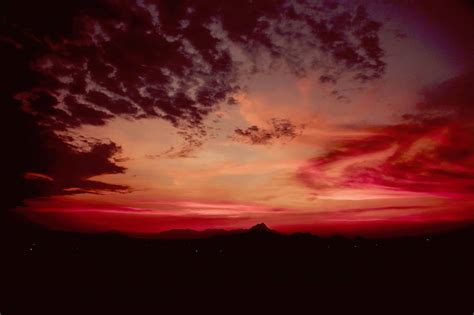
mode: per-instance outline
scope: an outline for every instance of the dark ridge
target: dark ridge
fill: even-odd
[[[407,314],[471,314],[474,306],[471,287],[474,282],[474,256],[472,250],[474,239],[474,227],[420,236],[377,239],[337,236],[324,238],[308,233],[281,234],[262,224],[243,230],[174,230],[161,233],[162,237],[132,237],[112,231],[108,233],[78,233],[47,230],[25,223],[0,220],[0,278],[5,289],[0,298],[0,312],[7,314],[54,314],[50,310],[53,306],[63,307],[61,314],[72,305],[81,304],[88,295],[96,301],[98,296],[108,308],[103,314],[111,314],[110,307],[120,307],[117,303],[138,297],[131,314],[135,314],[136,305],[145,305],[150,308],[148,313],[160,313],[164,303],[174,294],[179,296],[179,302],[171,305],[176,308],[192,297],[211,302],[222,301],[226,306],[236,303],[235,297],[245,294],[256,297],[269,296],[271,304],[294,294],[300,300],[315,302],[338,300],[331,307],[351,298],[358,301],[380,302],[383,308],[393,305],[392,297],[409,305],[416,303],[423,306],[421,313],[408,308]],[[439,312],[440,302],[450,307],[446,312]],[[98,314],[91,306],[92,311],[83,311],[78,314]],[[432,312],[424,312],[430,306],[437,310]],[[16,307],[22,311],[13,312]]]
[[[248,230],[251,231],[259,231],[272,232],[272,230],[264,223],[260,223],[253,226]]]
[[[217,237],[237,235],[244,235],[250,233],[265,233],[280,234],[277,232],[267,227],[264,223],[260,223],[253,226],[248,229],[236,229],[232,230],[218,229],[208,229],[201,231],[194,230],[190,229],[174,229],[161,232],[151,235],[135,235],[140,238],[146,237],[158,239],[190,239],[188,240],[197,239],[204,239],[213,237]]]

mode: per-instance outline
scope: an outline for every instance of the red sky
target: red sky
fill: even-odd
[[[45,29],[41,35],[4,34],[0,39],[14,50],[28,50],[33,37],[38,47],[27,64],[40,79],[34,84],[13,94],[25,114],[31,115],[45,136],[44,164],[29,167],[21,174],[26,182],[41,188],[17,210],[33,221],[57,229],[100,232],[114,229],[128,234],[153,233],[171,229],[241,228],[262,222],[277,230],[370,235],[412,234],[425,230],[459,226],[474,220],[474,112],[472,105],[474,87],[473,54],[474,9],[463,2],[421,1],[352,2],[270,1],[250,2],[212,1],[206,6],[192,2],[174,3],[140,0],[128,2],[106,1],[97,8],[72,9],[69,18],[58,22],[69,25],[67,34]]]

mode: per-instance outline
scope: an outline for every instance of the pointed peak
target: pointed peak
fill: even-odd
[[[252,231],[271,231],[265,223],[260,223],[258,224],[257,224],[253,226],[248,230]]]

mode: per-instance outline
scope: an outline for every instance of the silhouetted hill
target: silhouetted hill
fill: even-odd
[[[279,233],[269,228],[263,223],[260,223],[255,225],[248,229],[236,229],[232,230],[218,229],[207,229],[202,231],[198,231],[190,229],[175,229],[162,232],[156,234],[146,235],[151,238],[158,239],[203,239],[212,237],[233,236],[238,235],[242,235],[248,233],[253,233],[263,234],[268,233],[273,234],[277,234]]]
[[[248,230],[250,231],[254,231],[267,232],[271,232],[270,228],[267,227],[265,223],[260,223],[253,226]]]
[[[317,306],[323,301],[335,300],[333,306],[351,300],[367,301],[371,304],[380,303],[386,308],[403,302],[407,305],[421,304],[424,311],[416,312],[412,308],[402,314],[437,314],[425,310],[430,307],[439,311],[445,303],[449,308],[444,314],[471,314],[474,307],[471,287],[474,282],[474,257],[472,249],[474,242],[474,229],[470,227],[454,231],[411,237],[377,239],[337,236],[324,238],[308,233],[281,234],[272,230],[263,223],[243,230],[173,230],[161,233],[161,237],[147,238],[132,237],[115,232],[92,234],[52,231],[28,224],[7,224],[3,220],[0,231],[0,279],[5,292],[0,297],[0,312],[7,314],[38,314],[39,305],[46,305],[47,315],[53,305],[67,304],[65,313],[70,314],[71,305],[80,305],[86,295],[102,301],[109,296],[109,306],[116,306],[133,296],[141,299],[133,306],[151,302],[152,313],[157,313],[170,296],[179,296],[181,302],[172,305],[191,304],[189,298],[199,296],[202,301],[220,301],[230,306],[240,302],[241,296],[269,297],[272,305],[292,294]],[[10,312],[2,306],[2,300],[13,308],[25,308],[24,312]],[[80,314],[98,313],[94,309]],[[462,308],[463,312],[457,312],[455,308]],[[396,297],[396,303],[388,300]]]

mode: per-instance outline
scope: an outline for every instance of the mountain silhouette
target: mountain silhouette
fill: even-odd
[[[268,232],[272,232],[272,230],[264,223],[260,223],[253,226],[248,230],[251,231],[255,231]]]
[[[325,293],[342,301],[339,291],[345,292],[362,300],[374,296],[374,300],[381,300],[386,295],[395,296],[405,291],[409,302],[411,297],[423,302],[423,307],[439,300],[445,301],[449,307],[466,304],[466,309],[472,310],[472,293],[467,289],[474,281],[472,246],[474,242],[474,226],[470,225],[464,229],[397,238],[371,238],[335,236],[319,237],[308,232],[280,233],[261,223],[245,229],[230,230],[212,229],[199,231],[182,229],[134,237],[115,231],[104,233],[82,233],[48,230],[42,226],[13,224],[9,221],[0,220],[0,246],[3,266],[0,270],[0,277],[9,289],[1,295],[14,305],[25,305],[25,298],[36,303],[28,303],[36,307],[53,296],[61,297],[61,302],[91,291],[91,284],[97,285],[101,292],[112,301],[127,294],[127,298],[138,292],[150,301],[156,301],[156,291],[166,299],[166,292],[205,293],[203,300],[207,301],[210,293],[216,297],[241,294],[250,290],[249,294],[259,298],[268,292],[271,299],[287,297],[282,288],[289,288],[311,301],[315,296],[326,299]],[[209,293],[205,291],[208,286],[216,290]],[[449,314],[459,313],[450,309]],[[13,292],[18,298],[10,298]],[[34,313],[29,310],[21,313]]]
[[[175,229],[161,232],[154,235],[152,235],[156,238],[163,239],[200,239],[212,237],[225,236],[229,236],[251,234],[279,234],[279,233],[271,229],[264,223],[260,223],[253,226],[248,229],[237,229],[233,230],[217,229],[207,229],[202,231],[198,231],[190,229]]]

